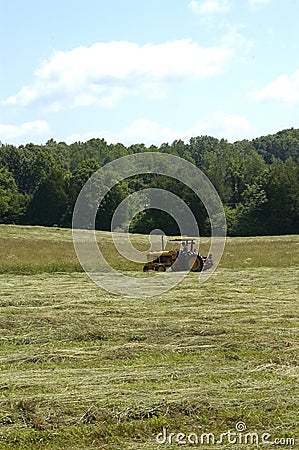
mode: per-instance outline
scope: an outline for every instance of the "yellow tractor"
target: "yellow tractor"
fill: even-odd
[[[186,271],[199,272],[211,268],[213,264],[212,255],[205,257],[195,251],[195,238],[186,237],[170,239],[172,241],[180,242],[181,246],[180,250],[165,250],[164,241],[164,237],[162,234],[162,250],[149,252],[147,255],[147,262],[144,266],[142,271],[146,272],[152,270],[160,272],[165,272],[168,267],[173,271]]]

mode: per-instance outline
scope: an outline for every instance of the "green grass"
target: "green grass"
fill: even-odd
[[[156,436],[166,426],[170,433],[213,432],[217,436],[235,428],[237,421],[245,421],[248,432],[269,433],[275,438],[294,438],[299,446],[298,409],[298,340],[299,323],[298,319],[299,237],[229,238],[221,265],[207,282],[199,285],[197,274],[189,274],[181,284],[158,297],[138,299],[118,297],[99,288],[80,269],[73,250],[70,230],[34,227],[0,226],[1,255],[0,260],[0,449],[140,449],[215,448],[254,449],[255,445],[157,445]],[[109,233],[99,233],[99,239],[115,266],[139,274],[140,266],[120,264],[113,250]],[[143,248],[147,242],[144,236],[134,236],[138,245]]]
[[[76,256],[73,245],[71,230],[58,228],[35,227],[31,226],[23,227],[11,225],[0,225],[0,246],[1,250],[0,265],[0,273],[31,274],[65,272],[83,272]],[[277,269],[291,267],[299,265],[299,236],[270,236],[265,237],[227,238],[225,251],[219,267],[238,270],[241,268],[262,267],[268,267]],[[97,232],[99,246],[108,262],[117,270],[132,271],[142,271],[142,264],[132,263],[119,255],[113,243],[111,234],[107,232]],[[146,250],[149,246],[149,241],[146,236],[138,235],[132,235],[132,243],[139,249]],[[207,255],[209,247],[209,238],[201,238],[201,254]],[[176,248],[178,244],[169,242],[167,248]]]

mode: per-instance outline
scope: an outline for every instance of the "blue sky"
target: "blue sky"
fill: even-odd
[[[241,139],[251,139],[290,127],[299,128],[299,0],[72,0],[0,0],[1,25],[0,30],[0,142],[18,145],[30,142],[41,144],[51,138],[69,143],[76,141],[85,141],[93,137],[103,138],[109,143],[121,142],[127,145],[138,143],[158,145],[180,139],[188,142],[191,136],[209,135],[234,141]]]

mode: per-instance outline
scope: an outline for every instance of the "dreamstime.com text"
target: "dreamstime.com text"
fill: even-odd
[[[164,427],[162,431],[156,437],[156,442],[161,445],[165,444],[196,445],[198,446],[203,445],[221,445],[230,444],[234,445],[238,444],[259,445],[288,446],[295,446],[295,439],[292,437],[273,437],[270,433],[266,432],[259,433],[246,431],[246,426],[244,422],[237,422],[235,431],[229,430],[225,432],[216,433],[206,432],[197,433],[195,432],[186,433],[182,432],[175,433],[170,431]]]

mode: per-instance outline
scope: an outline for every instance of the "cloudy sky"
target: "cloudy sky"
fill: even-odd
[[[9,0],[0,0],[1,21],[0,34],[0,142],[18,145],[32,142],[40,144],[51,138],[64,142],[84,141],[94,137],[104,138],[108,143],[122,142],[126,145],[137,143],[158,145],[178,139],[188,142],[191,136],[209,135],[230,140],[249,139],[292,127],[299,128],[299,0]]]

